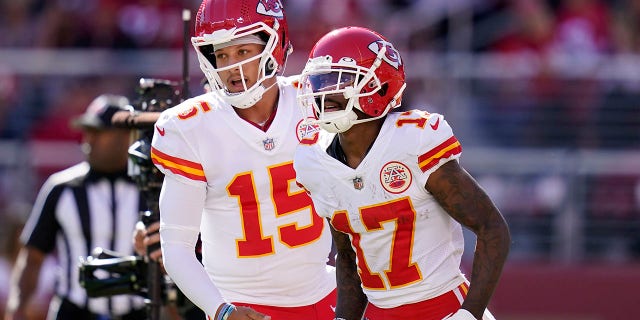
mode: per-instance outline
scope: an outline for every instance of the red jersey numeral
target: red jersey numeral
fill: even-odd
[[[364,226],[368,232],[375,232],[383,230],[385,226],[389,228],[390,224],[383,225],[382,223],[393,222],[393,233],[388,242],[390,246],[389,269],[383,272],[391,288],[404,286],[421,280],[422,276],[418,265],[412,261],[412,251],[414,238],[416,213],[409,198],[406,197],[389,202],[361,208],[359,213]],[[367,264],[361,245],[361,235],[353,231],[349,221],[347,211],[337,211],[332,218],[332,225],[338,230],[351,235],[352,241],[358,260],[359,271],[363,286],[372,289],[387,289],[380,274],[372,273]]]
[[[295,184],[295,172],[291,161],[268,168],[271,184],[271,198],[274,206],[276,218],[302,211],[308,211],[310,215],[309,225],[301,225],[294,223],[278,226],[279,240],[289,247],[298,247],[314,242],[320,238],[324,227],[322,219],[317,215],[310,199],[303,189],[292,193],[290,187]],[[238,198],[244,237],[236,240],[238,257],[254,257],[267,255],[275,253],[273,235],[266,235],[262,229],[260,208],[258,204],[258,196],[252,172],[247,172],[236,176],[227,187],[228,194]]]
[[[396,122],[396,127],[400,127],[404,125],[415,125],[417,128],[424,129],[425,126],[428,120],[430,115],[428,112],[422,111],[418,113],[421,117],[399,117]],[[412,111],[402,112],[401,116],[408,116],[412,114],[413,112]]]

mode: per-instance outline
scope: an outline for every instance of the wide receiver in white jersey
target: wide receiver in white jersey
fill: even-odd
[[[404,65],[398,52],[384,37],[366,28],[349,27],[331,31],[316,43],[301,78],[301,88],[298,96],[301,104],[312,109],[316,120],[309,123],[325,129],[304,138],[295,155],[294,162],[298,182],[309,192],[319,215],[330,219],[334,241],[339,252],[336,259],[338,290],[337,319],[360,320],[368,301],[367,316],[370,320],[417,319],[493,319],[487,308],[509,250],[510,236],[505,220],[489,198],[458,162],[462,149],[451,128],[442,115],[416,110],[388,113],[399,105],[405,85]],[[470,284],[460,270],[463,242],[461,223],[478,235]]]
[[[151,152],[152,161],[165,175],[160,201],[161,226],[160,233],[164,265],[169,275],[188,298],[215,320],[262,319],[330,319],[335,316],[330,306],[335,305],[335,273],[326,265],[331,247],[331,239],[328,222],[316,215],[309,196],[294,182],[293,153],[307,127],[296,101],[296,89],[291,79],[279,76],[291,47],[288,39],[286,22],[280,1],[236,0],[204,0],[196,16],[196,33],[192,40],[197,52],[201,67],[212,87],[212,92],[188,100],[163,112],[157,122]],[[196,258],[193,249],[200,232],[202,243],[202,266]]]

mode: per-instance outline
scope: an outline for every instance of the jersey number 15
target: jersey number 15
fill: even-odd
[[[296,223],[278,226],[279,240],[288,247],[299,247],[313,242],[320,238],[324,227],[323,220],[316,213],[311,200],[304,190],[291,192],[290,187],[295,180],[295,172],[291,161],[273,166],[268,168],[271,185],[271,199],[274,206],[276,218],[292,214],[302,214],[309,212],[311,224],[302,227]],[[267,255],[275,253],[273,235],[265,235],[263,232],[257,192],[252,172],[246,172],[236,176],[227,186],[227,191],[229,195],[237,198],[240,208],[244,238],[236,240],[238,257],[254,257]]]

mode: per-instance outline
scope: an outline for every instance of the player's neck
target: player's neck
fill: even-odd
[[[377,120],[376,121],[368,122],[355,125],[347,131],[339,134],[339,142],[344,154],[347,165],[352,168],[356,168],[364,159],[368,153],[380,132],[383,121]]]

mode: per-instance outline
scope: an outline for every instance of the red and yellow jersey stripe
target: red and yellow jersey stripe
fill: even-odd
[[[437,165],[441,159],[445,159],[453,155],[461,154],[462,149],[461,145],[455,136],[451,136],[451,137],[439,145],[427,152],[423,154],[418,157],[418,164],[421,170],[425,172]]]
[[[152,161],[156,166],[160,166],[165,169],[173,173],[193,180],[206,182],[206,179],[202,165],[198,163],[183,159],[171,156],[162,152],[157,149],[152,147],[151,150],[151,157]]]

